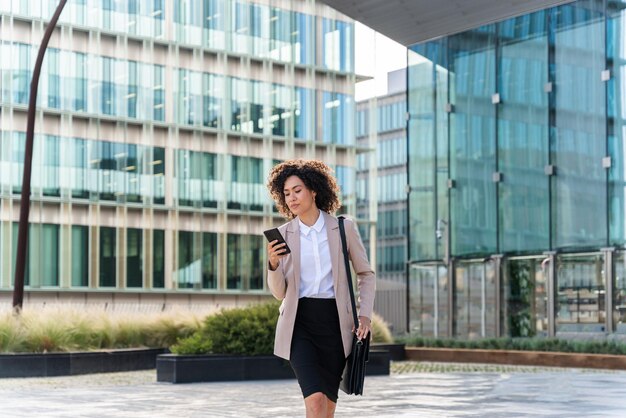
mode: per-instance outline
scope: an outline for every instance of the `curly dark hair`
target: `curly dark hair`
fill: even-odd
[[[287,179],[294,175],[301,179],[306,187],[316,193],[315,201],[316,205],[319,209],[328,213],[334,214],[341,206],[339,199],[340,190],[331,168],[323,162],[316,160],[293,159],[282,162],[273,167],[269,174],[267,186],[271,196],[275,202],[280,213],[288,219],[292,219],[296,216],[291,212],[286,203],[284,193],[284,185]]]

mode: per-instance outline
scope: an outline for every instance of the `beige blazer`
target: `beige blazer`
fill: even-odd
[[[274,297],[283,301],[280,306],[275,339],[274,354],[288,360],[290,356],[291,343],[299,298],[300,276],[300,235],[298,218],[278,227],[291,250],[290,254],[281,259],[278,268],[274,271],[268,269],[268,285]],[[338,219],[322,211],[325,221],[330,251],[335,295],[340,324],[344,350],[346,357],[350,354],[352,346],[352,331],[354,324],[339,230]],[[375,293],[375,274],[371,268],[356,225],[352,220],[344,219],[349,257],[352,263],[352,267],[357,276],[357,284],[360,306],[358,315],[367,317],[371,319],[372,315]]]

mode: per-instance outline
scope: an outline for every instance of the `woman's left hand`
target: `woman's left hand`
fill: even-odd
[[[359,340],[365,338],[367,335],[371,330],[371,322],[369,318],[364,316],[359,316],[359,326],[357,330],[356,331],[356,335]]]

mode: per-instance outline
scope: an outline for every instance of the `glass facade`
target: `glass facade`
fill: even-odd
[[[284,222],[273,206],[264,183],[273,164],[289,158],[322,158],[335,169],[342,187],[344,212],[355,212],[356,194],[354,119],[354,22],[328,7],[314,2],[277,4],[242,0],[123,1],[70,0],[61,15],[59,32],[63,42],[52,41],[45,55],[39,86],[31,188],[31,212],[26,283],[29,288],[47,287],[85,292],[87,299],[94,289],[162,294],[175,291],[204,294],[252,292],[252,298],[266,297],[264,228]],[[32,71],[38,48],[31,35],[50,18],[57,4],[46,0],[9,0],[0,2],[2,29],[0,44],[0,291],[9,290],[13,279],[18,216],[25,152],[25,123]]]
[[[357,180],[356,199],[358,216],[364,220],[375,219],[375,225],[362,226],[361,235],[367,248],[375,253],[370,255],[371,259],[375,259],[377,278],[393,282],[394,289],[406,283],[407,238],[406,181],[407,148],[406,144],[406,93],[394,93],[357,103],[356,124],[357,142],[361,147],[370,148],[374,152],[363,152],[357,156]],[[399,292],[405,292],[402,287]]]
[[[78,52],[49,48],[44,59],[38,95],[38,106],[42,108],[153,121],[164,121],[164,108],[163,77],[164,67],[159,65]],[[14,42],[2,41],[0,48],[0,54],[3,58],[0,62],[0,88],[3,104],[27,105],[30,92],[30,80],[38,49],[28,44]]]
[[[450,267],[454,305],[448,309],[453,327],[445,335],[467,338],[502,335],[522,336],[617,332],[621,323],[624,229],[624,121],[624,31],[626,19],[623,1],[579,0],[410,47],[408,59],[409,259],[418,266],[441,262]],[[425,288],[413,274],[410,283],[411,300]]]
[[[44,135],[35,135],[31,184],[31,193],[35,196],[63,198],[125,202],[163,204],[165,199],[164,177],[165,173],[164,148],[131,144]],[[4,196],[17,195],[21,193],[26,132],[14,132],[0,131],[0,195]]]

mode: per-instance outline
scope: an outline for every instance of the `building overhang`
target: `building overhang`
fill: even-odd
[[[461,32],[487,24],[551,7],[572,2],[573,0],[443,0],[436,1],[430,0],[321,0],[321,1],[353,19],[362,23],[390,38],[406,46]]]

